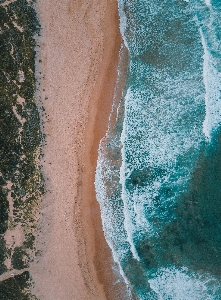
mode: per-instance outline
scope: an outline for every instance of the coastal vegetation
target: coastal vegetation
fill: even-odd
[[[31,281],[28,269],[30,263],[34,258],[37,252],[35,245],[35,239],[37,232],[39,208],[41,196],[44,192],[43,178],[40,166],[42,135],[40,129],[40,121],[38,109],[35,98],[36,84],[35,72],[36,38],[40,33],[40,27],[33,1],[23,0],[9,1],[0,0],[0,7],[0,123],[0,275],[5,273],[9,274],[9,278],[0,282],[0,299],[35,299],[29,291]],[[13,270],[20,270],[21,274],[10,277]],[[16,240],[16,233],[20,232],[20,241]]]

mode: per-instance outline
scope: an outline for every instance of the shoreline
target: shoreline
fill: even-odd
[[[120,273],[119,267],[113,260],[112,252],[107,243],[103,232],[100,207],[96,198],[95,183],[95,172],[97,164],[98,150],[101,139],[106,135],[109,122],[112,126],[116,115],[116,110],[123,93],[127,72],[127,67],[128,53],[119,31],[119,19],[117,3],[112,2],[108,11],[112,12],[105,18],[106,26],[108,21],[115,25],[111,27],[104,26],[104,49],[109,49],[103,53],[104,64],[101,69],[96,83],[91,95],[91,100],[89,104],[89,121],[86,126],[85,135],[86,146],[83,160],[85,166],[90,166],[89,168],[85,167],[83,171],[82,200],[82,204],[81,217],[83,221],[83,228],[86,228],[85,232],[86,240],[90,239],[91,232],[87,231],[88,223],[87,215],[90,215],[92,225],[94,229],[93,247],[94,255],[94,263],[97,270],[98,279],[103,284],[106,298],[110,300],[119,299],[124,300],[129,299],[128,290],[123,278]],[[123,73],[119,79],[117,74],[119,66],[121,46],[123,46],[122,58],[120,68]],[[89,206],[88,205],[88,195],[90,195]],[[111,111],[115,105],[114,111]]]
[[[37,9],[42,25],[42,36],[38,38],[37,42],[40,46],[37,52],[37,73],[39,88],[37,95],[39,106],[43,103],[44,112],[40,112],[43,132],[46,136],[46,140],[43,150],[42,169],[45,180],[46,193],[43,199],[41,211],[42,215],[37,243],[40,254],[30,267],[30,272],[34,282],[33,293],[41,300],[59,299],[72,300],[89,299],[102,300],[127,299],[127,288],[125,284],[113,270],[113,261],[111,252],[105,240],[101,222],[100,209],[95,194],[94,179],[99,141],[105,135],[111,110],[116,80],[120,46],[122,41],[119,30],[119,22],[117,1],[113,0],[109,1],[96,0],[86,3],[69,1],[58,4],[56,0],[38,0]]]

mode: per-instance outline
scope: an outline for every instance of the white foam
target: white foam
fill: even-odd
[[[211,6],[211,4],[210,0],[205,0],[206,5],[209,7]]]
[[[127,18],[124,11],[124,1],[122,0],[118,0],[118,9],[120,20],[120,32],[122,36],[124,43],[128,50],[129,50],[129,49],[126,38],[125,33],[127,25]]]
[[[214,300],[219,294],[221,287],[219,281],[209,274],[200,275],[194,272],[188,272],[188,268],[178,268],[174,266],[158,269],[155,275],[149,281],[151,288],[158,294],[160,299],[183,300]]]
[[[131,92],[129,88],[125,97],[125,113],[123,125],[123,128],[121,136],[122,149],[121,150],[122,164],[120,170],[120,182],[122,185],[122,192],[121,196],[123,201],[124,207],[124,227],[127,233],[127,241],[129,242],[131,250],[132,253],[134,258],[139,261],[140,259],[135,247],[132,236],[134,232],[135,229],[132,222],[133,222],[134,218],[134,211],[131,207],[132,203],[130,197],[128,197],[125,184],[126,182],[126,178],[130,175],[131,171],[131,169],[127,169],[125,151],[125,142],[127,138],[128,134],[127,129],[127,103],[130,97],[131,97]]]
[[[212,132],[220,126],[221,122],[221,104],[220,97],[221,79],[220,75],[213,63],[213,58],[207,48],[204,36],[201,29],[200,30],[201,38],[204,51],[204,57],[203,76],[206,93],[205,94],[205,106],[206,112],[205,119],[203,123],[203,132],[210,141]]]
[[[103,140],[101,140],[98,153],[99,153],[98,158],[96,172],[95,181],[96,195],[100,205],[101,214],[102,218],[102,225],[104,230],[105,238],[109,246],[112,251],[114,261],[118,264],[120,274],[128,287],[128,295],[129,299],[133,299],[129,287],[129,281],[125,275],[120,263],[121,259],[125,257],[129,249],[129,245],[127,246],[125,242],[127,238],[124,228],[122,224],[124,216],[122,215],[117,215],[114,209],[111,204],[111,199],[109,199],[108,191],[108,187],[106,185],[106,179],[112,177],[113,173],[107,160],[105,156],[105,149],[106,145],[104,142],[105,137]]]

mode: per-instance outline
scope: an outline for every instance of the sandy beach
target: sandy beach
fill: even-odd
[[[42,202],[41,219],[37,241],[37,247],[40,251],[36,261],[31,264],[30,271],[34,283],[33,292],[38,299],[44,300],[121,299],[128,299],[127,289],[115,265],[113,271],[113,262],[110,250],[106,243],[102,229],[99,205],[95,198],[94,179],[99,141],[105,134],[111,109],[117,73],[120,46],[122,42],[119,30],[119,20],[116,0],[69,1],[71,0],[38,0],[36,6],[42,28],[37,47],[36,75],[38,80],[38,89],[36,95],[39,106],[43,105],[44,110],[40,110],[42,122],[42,130],[46,137],[43,149],[42,170],[44,175],[46,192]]]

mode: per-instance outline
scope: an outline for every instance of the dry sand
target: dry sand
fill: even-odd
[[[41,36],[38,40],[37,55],[37,73],[39,81],[39,91],[37,95],[40,106],[41,100],[46,111],[41,115],[44,122],[43,130],[46,135],[46,143],[43,148],[44,157],[42,162],[47,192],[43,199],[42,206],[42,215],[38,240],[38,247],[41,251],[37,260],[32,264],[30,269],[34,284],[33,293],[41,300],[71,300],[128,299],[127,290],[123,282],[117,282],[122,279],[112,271],[113,260],[102,231],[99,206],[95,198],[94,183],[94,178],[99,140],[103,137],[107,128],[108,118],[111,108],[117,72],[118,56],[121,41],[116,0],[38,0],[36,6],[39,14],[42,27]]]

